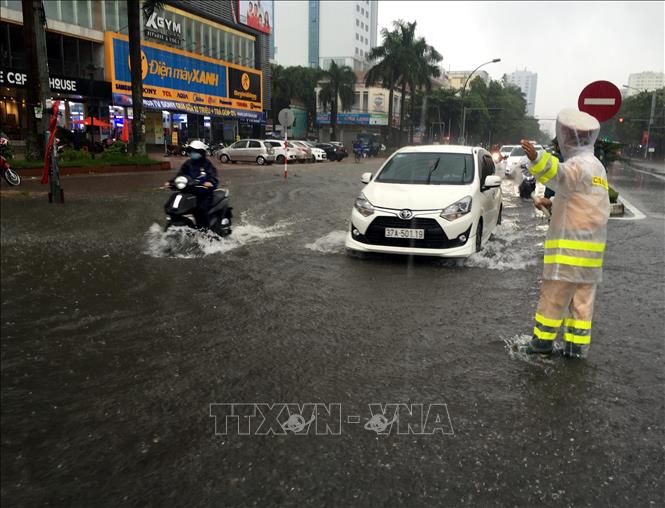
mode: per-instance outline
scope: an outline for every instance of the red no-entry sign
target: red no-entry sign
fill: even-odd
[[[622,99],[620,91],[613,83],[606,81],[596,81],[586,86],[582,91],[578,99],[578,109],[593,116],[600,122],[606,121],[613,117],[620,109]]]

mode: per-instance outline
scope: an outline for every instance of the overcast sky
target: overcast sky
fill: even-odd
[[[665,2],[504,2],[400,1],[380,0],[379,6],[378,28],[390,27],[393,20],[417,21],[417,35],[422,36],[443,55],[446,70],[471,70],[492,58],[501,58],[501,62],[483,67],[493,79],[500,79],[503,74],[525,68],[538,74],[535,114],[538,118],[553,117],[564,107],[576,107],[579,93],[589,82],[608,79],[619,87],[627,82],[629,73],[648,71],[663,72],[665,54]]]

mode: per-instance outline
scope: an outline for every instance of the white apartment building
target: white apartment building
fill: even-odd
[[[508,83],[515,85],[524,93],[527,102],[526,109],[527,116],[533,117],[535,113],[535,105],[537,86],[537,73],[532,72],[525,69],[522,71],[516,71],[508,75],[507,78]]]
[[[628,88],[625,95],[628,97],[641,93],[638,91],[646,91],[650,92],[665,86],[665,74],[661,72],[655,72],[648,71],[644,72],[630,74],[628,78]]]
[[[339,65],[347,65],[357,71],[367,70],[370,66],[366,58],[370,50],[377,45],[378,25],[378,0],[333,1],[329,0],[275,0],[274,5],[274,61],[283,67],[299,65],[303,66],[327,68],[333,60]]]

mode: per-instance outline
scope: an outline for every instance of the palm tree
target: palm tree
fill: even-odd
[[[319,93],[319,100],[325,110],[330,108],[331,116],[332,138],[333,142],[337,140],[337,131],[336,133],[338,106],[340,102],[342,110],[347,110],[353,105],[356,76],[353,70],[348,66],[339,66],[333,61],[328,70],[322,71],[321,75],[322,79],[321,89]]]
[[[412,54],[405,72],[405,77],[408,84],[411,96],[411,119],[410,144],[413,144],[413,135],[414,133],[413,124],[415,117],[415,102],[416,91],[424,89],[427,93],[431,91],[431,78],[440,76],[440,70],[437,64],[442,60],[442,56],[431,46],[429,46],[424,38],[420,36],[410,48]]]
[[[378,61],[375,65],[370,68],[366,75],[365,82],[365,87],[370,87],[380,83],[382,87],[389,89],[388,108],[388,124],[384,136],[386,143],[390,145],[392,138],[391,132],[392,128],[394,93],[394,89],[401,75],[403,67],[405,63],[401,33],[404,23],[400,20],[393,23],[394,28],[390,31],[384,27],[381,32],[383,43],[379,46],[372,48],[368,56],[369,61]]]

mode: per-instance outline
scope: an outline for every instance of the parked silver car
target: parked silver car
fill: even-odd
[[[255,162],[259,165],[272,164],[275,160],[275,153],[273,147],[269,144],[261,140],[253,139],[244,139],[234,143],[228,147],[221,150],[219,158],[222,163],[234,162]]]

